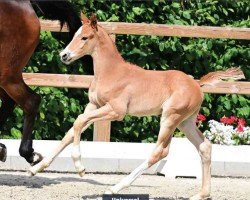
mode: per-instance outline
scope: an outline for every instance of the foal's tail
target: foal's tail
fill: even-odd
[[[231,68],[225,71],[221,71],[213,72],[209,73],[201,78],[199,82],[200,86],[209,85],[214,85],[219,82],[223,80],[235,80],[244,79],[245,77],[240,67],[236,68]]]
[[[44,16],[50,19],[56,20],[60,20],[61,24],[61,28],[65,22],[68,26],[69,27],[70,35],[73,39],[74,34],[82,25],[80,18],[70,2],[67,0],[62,1],[56,0],[31,0],[31,4],[32,3],[36,4]]]

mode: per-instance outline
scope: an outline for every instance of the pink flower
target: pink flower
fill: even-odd
[[[230,119],[234,120],[234,122],[237,122],[238,120],[239,119],[235,116],[231,116]]]
[[[239,132],[243,132],[244,130],[244,129],[246,122],[243,118],[239,118],[238,121],[237,131]]]
[[[225,116],[221,118],[220,121],[221,122],[225,124],[231,125],[232,124],[237,122],[238,118],[234,116],[229,117],[225,117]]]
[[[206,120],[206,117],[204,115],[200,114],[198,114],[197,117],[197,122],[200,121],[202,122]]]
[[[244,130],[244,126],[240,125],[237,126],[237,131],[239,132],[243,132]]]
[[[238,119],[238,124],[239,124],[243,126],[245,126],[246,122],[245,119],[241,118]]]
[[[223,116],[225,117],[220,118],[220,122],[221,122],[225,124],[231,124],[232,123],[232,119],[231,121],[230,118]]]

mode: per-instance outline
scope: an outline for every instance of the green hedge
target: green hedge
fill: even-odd
[[[203,75],[211,71],[222,70],[235,66],[240,66],[243,70],[248,80],[250,79],[250,45],[249,41],[243,40],[213,39],[146,36],[117,35],[117,46],[123,57],[128,61],[137,64],[146,69],[161,70],[175,69],[180,70],[199,78]],[[142,23],[176,24],[182,25],[217,26],[250,27],[250,6],[248,1],[207,1],[171,1],[165,0],[143,1],[113,1],[75,0],[72,1],[79,12],[82,10],[87,14],[96,13],[100,21],[118,21]],[[37,121],[35,125],[34,137],[37,139],[61,139],[65,133],[72,125],[77,115],[83,112],[88,99],[86,90],[72,89],[44,88],[34,87],[34,90],[42,96],[42,101]],[[62,73],[81,74],[86,74],[86,70],[79,61],[69,66],[63,65],[60,61],[58,55],[68,42],[67,35],[63,33],[48,33],[43,32],[41,35],[41,41],[29,64],[25,69],[26,72]],[[122,122],[113,122],[111,140],[116,141],[152,142],[156,140],[159,128],[159,117],[149,117],[139,118],[126,116]],[[224,115],[229,116],[233,115],[245,118],[250,125],[250,100],[249,96],[239,95],[214,95],[206,94],[204,102],[200,112],[206,115],[208,120],[213,119],[217,120]],[[17,108],[13,117],[9,119],[1,135],[4,138],[20,138],[23,120],[22,117],[23,112]],[[88,129],[83,135],[83,139],[88,140],[92,140],[92,129]],[[177,131],[176,135],[180,135]]]

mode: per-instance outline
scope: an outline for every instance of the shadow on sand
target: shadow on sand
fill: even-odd
[[[26,175],[8,174],[0,174],[0,185],[10,186],[24,186],[28,188],[43,188],[43,186],[48,186],[56,184],[60,184],[64,182],[79,182],[86,183],[94,185],[107,186],[111,186],[114,184],[104,183],[90,179],[84,178],[78,178],[62,176],[62,177],[51,178],[43,177],[38,175],[33,177],[25,176]],[[154,186],[144,185],[133,185],[130,187],[146,187],[150,188]]]
[[[60,184],[64,182],[79,182],[86,183],[94,185],[108,186],[112,186],[114,184],[108,184],[100,182],[90,179],[78,178],[62,176],[63,177],[50,178],[39,176],[30,177],[27,175],[28,176],[23,175],[3,173],[4,174],[0,174],[0,185],[3,185],[12,187],[19,186],[23,186],[29,188],[41,189],[45,186],[55,185],[56,184]],[[188,200],[188,198],[180,197],[172,198],[171,196],[170,198],[166,197],[156,197],[154,198],[150,198],[150,200]],[[86,195],[82,196],[82,200],[91,199],[98,199],[102,200],[102,195],[94,194],[92,195]],[[143,185],[133,185],[130,187],[146,187],[150,188],[155,186]]]
[[[48,186],[56,184],[60,184],[63,182],[81,182],[90,184],[95,185],[111,186],[111,184],[107,184],[103,183],[90,179],[79,178],[67,177],[48,178],[39,176],[29,177],[28,175],[26,176],[22,175],[0,174],[0,185],[13,186],[24,186],[28,188],[41,188],[44,186]]]

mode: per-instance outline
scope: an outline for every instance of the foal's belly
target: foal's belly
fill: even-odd
[[[147,116],[156,115],[160,115],[162,111],[162,102],[157,99],[151,98],[144,98],[142,95],[142,97],[135,99],[131,100],[128,105],[127,110],[127,114],[134,116]]]
[[[127,114],[133,116],[139,117],[146,116],[156,116],[161,115],[162,109],[156,108],[155,109],[139,110],[140,109],[136,110],[128,110]]]

